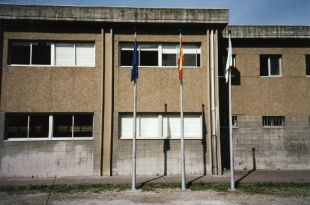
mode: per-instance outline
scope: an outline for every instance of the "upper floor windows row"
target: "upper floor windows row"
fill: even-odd
[[[25,41],[10,41],[9,46],[8,65],[33,65],[38,66],[42,65],[55,66],[80,66],[95,67],[95,43],[86,43],[64,42],[59,43],[40,41],[31,42]]]
[[[138,52],[138,65],[141,66],[167,67],[177,67],[177,62],[179,50],[179,44],[174,43],[160,44],[150,44],[144,43],[146,44],[138,44],[137,50]],[[201,63],[200,57],[201,53],[200,44],[183,44],[184,61],[183,64],[184,67],[200,67]],[[119,57],[119,66],[131,66],[132,64],[133,48],[133,44],[121,43],[119,49],[120,50]]]

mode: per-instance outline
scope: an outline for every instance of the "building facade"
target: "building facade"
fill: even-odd
[[[180,132],[180,84],[177,74],[177,56],[181,32],[183,44],[184,60],[183,87],[185,152],[186,174],[221,175],[224,169],[229,169],[229,146],[227,123],[227,87],[222,73],[227,55],[228,31],[231,29],[234,59],[232,100],[233,99],[235,169],[309,169],[310,108],[307,102],[310,97],[308,89],[310,72],[310,26],[228,26],[228,9],[173,9],[41,6],[0,5],[0,63],[1,67],[0,136],[0,177],[28,177],[130,175],[132,170],[133,84],[130,80],[131,64],[135,31],[138,44],[139,64],[139,77],[137,84],[137,175],[172,175],[181,173]]]

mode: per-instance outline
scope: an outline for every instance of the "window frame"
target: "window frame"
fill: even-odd
[[[5,141],[29,141],[60,140],[92,140],[94,137],[94,113],[7,113],[6,112],[5,117],[4,142]],[[61,116],[59,115],[70,116],[74,120],[74,116],[87,116],[92,118],[92,131],[91,129],[92,136],[74,136],[75,129],[74,125],[74,121],[73,121],[72,126],[72,135],[68,137],[64,137],[62,136],[60,137],[54,136],[54,132],[55,126],[54,122],[55,116]],[[14,117],[12,116],[27,116],[27,130],[26,132],[27,136],[25,137],[9,137],[8,135],[8,131],[10,127],[8,125],[9,120],[10,122],[10,117]],[[48,131],[47,136],[41,137],[30,137],[29,133],[31,132],[30,128],[31,116],[48,116],[48,122],[46,126],[48,127]]]
[[[164,131],[170,128],[165,128],[164,121],[165,123],[165,118],[168,116],[172,117],[176,117],[176,115],[180,123],[180,118],[179,113],[137,113],[136,118],[136,139],[146,140],[161,139],[167,139],[178,140],[181,138],[179,137],[171,136],[169,137],[165,135]],[[119,120],[118,139],[122,140],[133,139],[133,135],[132,137],[133,131],[133,117],[132,113],[120,113],[119,116]],[[141,135],[141,119],[144,118],[140,116],[149,116],[152,115],[157,117],[153,119],[159,123],[156,123],[158,124],[157,131],[154,132],[158,134],[156,134],[152,136],[145,136]],[[184,113],[184,121],[185,121],[191,116],[195,116],[196,118],[194,119],[199,120],[199,130],[197,136],[186,136],[186,130],[191,129],[186,127],[186,125],[189,124],[184,122],[184,139],[192,139],[196,140],[199,139],[203,139],[203,125],[202,114],[200,113]],[[124,128],[123,127],[123,123],[126,123],[127,126]],[[124,129],[125,135],[122,136],[123,132],[123,129]],[[123,122],[123,119],[127,119],[125,120]]]
[[[265,128],[285,128],[285,116],[262,116],[262,127]],[[282,125],[277,125],[280,124]]]
[[[44,41],[38,40],[36,41],[18,40],[13,39],[8,41],[8,47],[7,66],[21,67],[25,67],[29,66],[34,67],[95,67],[96,65],[96,43],[93,41],[85,41],[81,42],[75,41],[54,41],[56,42],[50,41]],[[65,64],[56,65],[57,58],[56,53],[57,48],[57,44],[73,44],[74,50],[72,56],[73,54],[74,63],[69,65]],[[33,64],[32,60],[33,58],[33,45],[35,45],[36,44],[49,44],[50,46],[50,63],[48,64]],[[27,62],[26,64],[20,63],[11,63],[12,61],[12,49],[13,44],[29,44],[29,65]],[[86,45],[92,45],[92,52],[93,52],[89,58],[89,63],[84,65],[78,64],[77,55],[77,49],[80,48],[84,47]]]
[[[282,55],[280,54],[261,54],[260,57],[260,77],[282,77]],[[278,62],[278,64],[279,74],[277,75],[272,74],[272,69],[271,58],[277,58]],[[268,71],[268,75],[262,75],[262,70],[267,69],[262,67],[263,66],[262,64],[263,57],[267,58],[267,67]],[[265,64],[266,62],[263,62]]]
[[[179,48],[179,43],[152,43],[142,42],[144,43],[140,43],[137,45],[138,61],[138,66],[141,67],[145,67],[166,68],[175,68],[178,66],[177,63]],[[193,55],[193,53],[196,57],[196,65],[193,65],[187,66],[183,64],[183,68],[201,68],[201,44],[197,43],[183,43],[183,48],[184,58],[186,54],[187,55]],[[146,49],[149,51],[158,51],[157,60],[157,65],[141,65],[141,52],[145,51],[147,51],[142,48],[147,45],[157,46],[151,49]],[[122,51],[133,51],[133,43],[125,42],[120,42],[118,48],[119,48],[119,52],[118,63],[119,67],[131,67],[131,62],[130,65],[122,65]],[[175,55],[175,65],[169,65],[167,66],[163,65],[163,55],[165,54],[171,54]],[[187,48],[187,47],[195,46],[195,52],[193,52],[193,49]],[[164,46],[169,46],[173,48],[168,49]],[[127,58],[132,59],[132,54]],[[171,51],[173,50],[174,52]]]

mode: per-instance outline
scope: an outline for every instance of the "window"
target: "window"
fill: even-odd
[[[10,41],[9,46],[9,54],[8,65],[36,65],[65,66],[88,66],[95,67],[95,43],[58,43],[38,41],[39,42],[14,41]]]
[[[260,55],[260,76],[281,76],[281,55]]]
[[[179,44],[166,43],[168,44],[139,44],[137,49],[138,51],[138,65],[141,66],[164,67],[176,67],[177,65],[178,52],[179,48]],[[184,61],[183,66],[186,67],[200,67],[200,45],[196,44],[183,44]],[[133,44],[120,44],[120,58],[119,62],[120,66],[131,66],[132,64],[133,48]]]
[[[137,125],[136,131],[137,139],[180,139],[180,114],[152,114],[142,113],[137,115],[136,127]],[[196,113],[192,114],[186,113],[188,114],[184,114],[184,138],[189,139],[202,139],[202,117],[200,113],[198,114]],[[121,139],[132,139],[133,133],[133,118],[132,114],[122,113],[124,114],[120,114],[120,132],[119,134]]]
[[[224,127],[222,128],[227,127],[228,129],[229,125],[229,118],[227,117],[222,117],[220,123],[221,123],[221,127]],[[232,128],[238,128],[238,120],[237,116],[232,116]]]
[[[221,77],[225,77],[225,73],[227,60],[227,56],[223,56],[222,63],[223,64],[219,64],[218,76]],[[234,77],[236,76],[236,67],[235,69],[236,63],[236,55],[232,55],[232,61],[231,76]]]
[[[93,137],[93,114],[50,114],[46,113],[34,114],[7,113],[5,117],[6,123],[5,131],[6,135],[5,139],[24,138],[28,138],[32,139],[43,138],[49,139],[62,137],[66,138],[87,137]]]
[[[263,127],[284,127],[285,125],[285,117],[283,116],[263,116],[262,119],[262,123]]]
[[[310,76],[310,55],[306,55],[306,75],[309,76]]]

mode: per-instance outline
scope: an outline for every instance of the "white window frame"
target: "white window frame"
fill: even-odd
[[[166,43],[160,44],[146,43],[145,43],[138,44],[137,49],[139,55],[138,57],[139,61],[138,63],[139,67],[151,67],[170,68],[175,68],[178,66],[177,63],[179,48],[179,43]],[[147,50],[156,51],[157,49],[158,53],[158,65],[156,66],[140,66],[140,60],[141,50],[141,46],[143,50],[143,45],[155,45],[158,47],[156,48],[145,49]],[[201,45],[200,45],[196,43],[191,43],[187,44],[183,44],[183,53],[184,55],[189,54],[196,54],[196,59],[199,54],[200,56],[200,66],[196,65],[197,66],[184,66],[183,64],[183,68],[201,68]],[[164,53],[172,53],[176,55],[176,65],[174,66],[163,66],[162,63],[162,54],[166,54]],[[121,62],[121,52],[122,50],[133,51],[133,44],[127,43],[120,43],[119,46],[119,66],[122,67],[131,67],[131,65],[126,66],[122,66],[120,62]],[[174,48],[168,49],[164,48],[164,47],[169,45],[173,47]],[[197,47],[194,49],[189,47],[195,47],[193,46]],[[197,58],[196,61],[197,63]]]
[[[174,135],[172,136],[168,136],[165,133],[166,129],[164,123],[166,120],[167,116],[174,118],[177,120],[174,122],[178,123],[177,127],[179,127],[180,117],[176,114],[171,114],[163,113],[165,114],[157,113],[140,113],[136,115],[136,139],[180,139],[179,133],[177,133],[178,136]],[[203,122],[201,113],[184,113],[184,139],[202,139],[203,131]],[[133,133],[133,117],[132,113],[119,113],[119,139],[132,139]],[[142,121],[145,116],[150,116],[150,115],[154,116],[154,121],[158,120],[157,121],[157,128],[152,136],[147,136],[143,135],[141,131],[142,127],[141,119]],[[196,125],[199,120],[198,126],[199,132],[198,134],[196,130],[195,135],[190,135],[186,134],[186,130],[190,129],[186,126],[190,123],[185,122],[191,117],[196,120]],[[122,125],[126,124],[126,126]],[[175,131],[178,132],[179,130]]]
[[[278,54],[273,54],[267,55],[269,54],[265,55],[265,54],[263,55],[268,56],[268,76],[259,76],[262,77],[282,77],[282,55]],[[272,75],[271,72],[271,58],[273,57],[277,57],[278,62],[279,66],[279,74],[277,75]]]
[[[70,137],[55,137],[53,136],[54,124],[54,116],[53,114],[49,114],[49,121],[48,135],[47,137],[37,138],[33,138],[29,137],[30,125],[30,115],[32,114],[26,114],[28,115],[27,126],[27,137],[23,138],[9,138],[4,140],[7,141],[36,141],[55,140],[93,140],[94,137],[95,136],[89,137],[75,137],[74,134],[74,115],[76,114],[69,114],[67,115],[71,115],[73,120],[72,129],[72,136]],[[92,124],[92,132],[94,136],[94,118],[94,116],[93,115]],[[6,127],[5,129],[7,129]]]
[[[46,41],[46,43],[50,44],[51,48],[51,57],[50,55],[51,60],[51,64],[44,64],[40,65],[36,64],[32,64],[32,45],[36,44],[42,41],[26,41],[12,40],[12,43],[15,42],[23,43],[31,45],[30,46],[30,63],[28,64],[8,64],[8,66],[19,66],[23,67],[27,66],[38,67],[95,67],[96,57],[96,47],[95,42],[52,42]],[[70,64],[62,64],[56,65],[56,58],[57,44],[73,44],[74,46],[74,53],[72,57],[73,59],[74,57],[74,63]],[[93,45],[92,51],[93,50],[91,55],[89,55],[89,60],[90,62],[82,65],[77,63],[78,62],[77,57],[76,50],[81,47],[85,46],[86,45]]]

